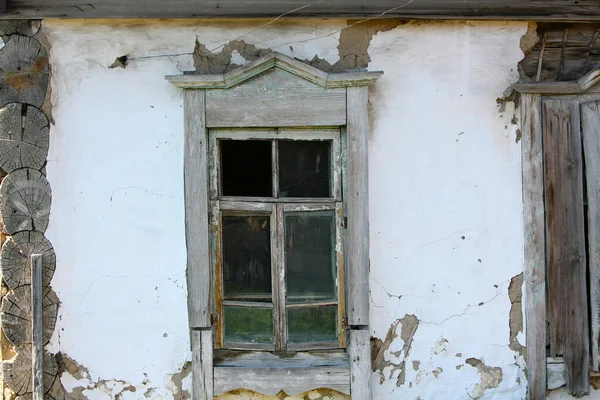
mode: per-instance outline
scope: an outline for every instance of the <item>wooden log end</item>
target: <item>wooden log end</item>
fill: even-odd
[[[49,286],[55,270],[56,258],[52,244],[44,236],[41,232],[33,231],[16,232],[12,237],[5,242],[0,253],[0,265],[4,281],[9,288],[14,290],[20,286],[31,284],[30,265],[30,260],[31,254],[42,254],[43,276],[42,278],[44,286]]]

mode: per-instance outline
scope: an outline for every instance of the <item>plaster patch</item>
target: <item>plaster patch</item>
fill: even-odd
[[[480,376],[480,381],[475,387],[470,395],[471,398],[476,399],[481,398],[486,390],[496,388],[499,386],[503,379],[503,372],[501,367],[490,367],[484,364],[481,359],[469,358],[464,362],[469,365],[477,369]]]
[[[525,348],[519,341],[518,336],[523,330],[522,294],[523,280],[523,273],[522,273],[512,278],[509,287],[508,292],[511,305],[509,317],[510,339],[509,345],[510,349],[517,352],[522,356],[524,355]]]

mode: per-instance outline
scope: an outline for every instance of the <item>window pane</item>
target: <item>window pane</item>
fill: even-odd
[[[273,316],[272,309],[266,308],[244,307],[236,307],[224,306],[224,338],[226,342],[245,343],[264,343],[268,344],[273,343]]]
[[[330,161],[331,141],[278,141],[279,155],[279,177],[280,197],[330,197],[330,184],[331,180]]]
[[[230,140],[220,140],[221,152],[221,177],[222,189],[221,193],[225,196],[236,196],[269,197],[273,197],[272,182],[272,145],[271,141],[261,140],[246,140],[242,141]]]
[[[334,211],[325,211],[321,212],[308,212],[286,213],[285,218],[285,251],[286,265],[287,299],[289,303],[295,303],[310,302],[336,299],[336,272],[334,234]]]
[[[288,318],[288,339],[289,343],[326,342],[337,341],[337,306],[323,306],[325,307],[305,308],[288,308],[287,312]]]
[[[222,266],[225,298],[234,298],[238,300],[263,301],[272,302],[270,231],[270,216],[223,216],[222,233],[223,261]]]

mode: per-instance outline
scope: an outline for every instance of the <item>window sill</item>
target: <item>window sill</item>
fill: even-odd
[[[233,351],[215,350],[214,357],[214,396],[219,395],[235,389],[243,389],[255,391],[272,397],[283,390],[287,394],[293,396],[312,390],[320,388],[331,389],[346,394],[350,394],[350,370],[348,354],[342,350],[335,351],[309,352],[282,355],[266,352]]]

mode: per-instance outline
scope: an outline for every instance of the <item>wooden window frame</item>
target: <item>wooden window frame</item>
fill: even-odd
[[[544,149],[543,143],[545,134],[543,116],[546,102],[556,100],[566,101],[578,111],[579,105],[587,101],[600,100],[600,69],[596,69],[576,81],[566,82],[540,82],[516,84],[512,87],[521,94],[521,106],[522,134],[521,138],[522,160],[522,174],[524,237],[524,290],[527,370],[528,380],[528,400],[546,399],[546,389],[553,389],[565,383],[567,379],[567,367],[564,359],[546,356],[547,325],[547,263],[549,262],[547,252],[546,215]],[[577,384],[579,390],[585,391],[585,386],[590,386],[585,375],[583,381]],[[590,267],[592,272],[600,267],[600,260],[592,260],[596,265]],[[576,125],[580,124],[578,113],[571,122]],[[583,337],[584,343],[589,339],[587,334]],[[588,368],[583,364],[584,371]]]
[[[211,248],[211,254],[215,270],[215,287],[212,292],[216,293],[215,311],[216,319],[214,336],[215,348],[233,350],[262,350],[282,352],[289,351],[302,351],[324,349],[338,349],[346,347],[346,329],[344,260],[343,247],[343,223],[341,133],[340,128],[290,129],[241,129],[209,129],[208,135],[209,145],[209,217],[216,236],[215,241],[216,245]],[[271,221],[272,283],[273,303],[263,305],[274,310],[274,345],[231,342],[225,342],[223,328],[224,321],[223,307],[236,305],[250,307],[257,305],[224,299],[222,276],[222,217],[226,213],[253,212],[262,215],[269,215]],[[335,225],[336,300],[318,303],[289,305],[286,301],[285,253],[283,248],[284,238],[284,213],[296,211],[306,212],[323,211],[334,211]],[[331,179],[330,188],[332,196],[323,198],[278,197],[278,140],[303,141],[331,141],[330,158]],[[254,197],[224,196],[220,189],[221,161],[219,147],[219,140],[269,140],[272,147],[272,184],[274,197]],[[338,340],[334,342],[310,343],[287,343],[287,309],[307,307],[308,306],[337,306],[337,316]]]
[[[354,400],[371,400],[369,309],[368,139],[368,87],[378,79],[382,72],[327,73],[281,54],[274,52],[224,75],[194,75],[166,76],[167,81],[184,90],[184,180],[186,225],[188,312],[191,334],[193,387],[192,396],[194,400],[212,399],[214,395],[241,388],[252,390],[268,395],[276,395],[281,389],[289,395],[296,395],[312,389],[327,388],[350,394]],[[216,265],[218,229],[217,213],[210,210],[210,199],[215,197],[215,168],[208,169],[211,154],[209,129],[304,128],[336,127],[341,130],[342,208],[345,228],[343,238],[344,255],[345,301],[347,320],[347,349],[334,351],[300,352],[282,357],[270,352],[231,352],[215,349],[214,332],[217,298],[214,265]]]

